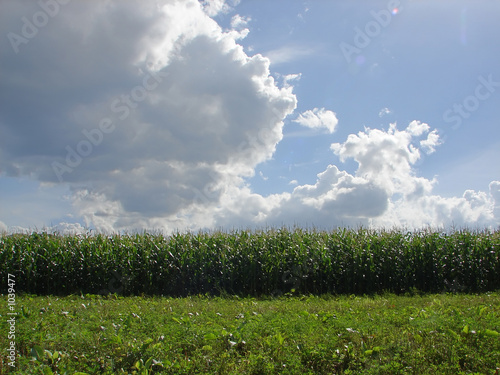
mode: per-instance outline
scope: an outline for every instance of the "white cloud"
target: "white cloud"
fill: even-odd
[[[266,57],[270,59],[273,65],[276,65],[293,61],[309,56],[315,53],[316,51],[315,49],[305,46],[293,45],[295,46],[284,46],[277,49],[271,50],[265,53]]]
[[[234,16],[233,16],[230,24],[232,28],[228,33],[235,40],[240,40],[245,38],[249,34],[250,30],[246,27],[251,20],[251,18],[249,17],[243,17],[238,14]]]
[[[220,13],[228,13],[236,6],[240,3],[240,0],[203,0],[202,3],[203,9],[207,15],[211,17],[215,16]]]
[[[339,171],[336,166],[330,165],[326,170],[318,175],[318,179],[314,185],[303,185],[295,187],[292,193],[286,193],[276,194],[265,197],[252,193],[247,188],[233,189],[224,196],[223,208],[215,214],[217,226],[238,226],[245,227],[249,225],[265,226],[270,225],[276,226],[289,225],[315,226],[323,228],[341,225],[353,226],[362,225],[368,225],[368,219],[383,214],[388,204],[386,192],[364,179],[355,177],[344,171]]]
[[[382,117],[389,114],[392,114],[392,112],[389,108],[385,107],[386,108],[382,108],[379,112],[379,117]]]
[[[434,182],[414,176],[412,167],[420,158],[420,150],[418,144],[412,144],[412,140],[428,132],[429,128],[428,124],[412,121],[405,130],[399,131],[393,123],[387,131],[366,128],[365,132],[360,132],[356,135],[351,134],[343,144],[336,143],[331,145],[332,150],[343,160],[350,158],[354,159],[359,165],[356,175],[367,179],[384,188],[390,195],[398,193],[408,196],[415,194],[421,195],[429,193]]]
[[[370,223],[376,226],[402,226],[419,227],[428,225],[438,227],[454,224],[459,226],[470,224],[489,226],[493,225],[498,218],[493,214],[492,209],[495,199],[492,194],[488,195],[484,192],[466,191],[462,198],[446,198],[431,194],[436,181],[416,176],[413,166],[420,158],[420,151],[418,145],[424,149],[433,148],[441,143],[435,130],[429,132],[429,125],[414,120],[402,131],[397,130],[395,125],[391,125],[387,132],[375,129],[367,129],[357,135],[350,135],[344,144],[332,144],[332,149],[341,159],[352,158],[359,163],[356,176],[363,177],[384,190],[391,199],[388,208],[384,214],[373,218]],[[417,142],[417,138],[428,135],[426,141]]]
[[[325,128],[330,132],[328,133],[333,133],[338,123],[338,120],[335,113],[329,110],[325,110],[325,108],[315,108],[312,110],[308,110],[298,116],[294,121],[304,126],[311,128]]]
[[[487,195],[483,192],[474,192],[468,191],[461,197],[455,197],[447,198],[430,194],[414,200],[400,200],[391,203],[391,207],[386,214],[379,218],[375,219],[370,223],[376,227],[398,227],[419,228],[427,226],[438,228],[449,227],[454,226],[458,228],[469,227],[476,227],[480,229],[497,227],[499,222],[498,217],[492,210],[494,203],[493,197]]]
[[[403,130],[398,130],[394,124],[386,131],[375,129],[368,129],[355,135],[350,135],[344,143],[333,144],[332,149],[343,161],[351,157],[359,164],[355,176],[340,170],[334,165],[329,165],[326,170],[318,174],[316,183],[312,185],[303,185],[295,187],[292,193],[282,193],[265,197],[252,193],[247,189],[233,189],[230,194],[226,194],[223,208],[216,213],[216,221],[218,225],[239,225],[243,227],[250,225],[314,225],[321,228],[330,228],[336,226],[366,226],[391,228],[395,227],[418,228],[429,226],[439,228],[453,225],[462,226],[495,227],[499,222],[500,182],[491,182],[489,193],[467,190],[462,197],[445,198],[431,193],[435,182],[416,175],[412,166],[420,159],[419,147],[426,148],[418,139],[426,135],[435,134],[427,124],[414,121]]]
[[[290,74],[283,76],[283,86],[286,87],[290,87],[292,86],[291,83],[299,81],[301,78],[301,73],[297,73],[299,74]]]
[[[47,228],[43,229],[49,233],[58,233],[64,235],[68,235],[85,234],[89,232],[90,231],[81,225],[82,224],[77,223],[70,223],[62,222],[54,226]]]
[[[238,14],[236,15],[232,16],[230,24],[232,28],[236,29],[240,29],[246,27],[251,20],[251,18],[249,17],[245,17]]]
[[[420,144],[423,150],[428,154],[435,152],[435,148],[441,144],[442,143],[439,137],[437,130],[434,130],[428,134],[427,139],[423,140],[420,141]]]
[[[57,224],[53,226],[43,226],[39,228],[35,227],[30,228],[18,226],[7,227],[4,223],[0,221],[0,234],[5,233],[15,233],[28,234],[34,232],[38,232],[57,233],[63,235],[72,235],[85,234],[90,231],[78,223],[70,223],[62,222]]]
[[[497,227],[500,226],[500,181],[494,181],[490,183],[489,188],[490,195],[494,201],[493,210],[493,215],[497,222],[496,223]]]

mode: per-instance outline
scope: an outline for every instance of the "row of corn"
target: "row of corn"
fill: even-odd
[[[46,233],[18,234],[0,236],[0,275],[4,281],[9,273],[15,276],[17,291],[32,294],[68,295],[78,293],[136,295],[140,294],[178,296],[201,294],[230,294],[258,296],[277,296],[287,293],[310,294],[369,294],[382,292],[403,293],[416,291],[425,292],[482,292],[500,289],[500,231],[481,231],[459,230],[448,233],[428,230],[408,232],[395,230],[385,231],[339,229],[330,231],[281,228],[256,231],[179,233],[168,236],[147,233],[107,236],[102,234],[66,236]]]

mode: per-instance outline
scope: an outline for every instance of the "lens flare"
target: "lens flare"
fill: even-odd
[[[360,55],[356,57],[356,61],[355,59],[357,65],[359,66],[363,65],[366,61],[366,60],[365,56],[361,55]]]
[[[399,9],[398,8],[394,8],[391,13],[394,15],[397,15],[399,13]]]

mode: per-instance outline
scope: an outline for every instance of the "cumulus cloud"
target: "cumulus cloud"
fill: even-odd
[[[500,227],[500,181],[494,181],[490,183],[489,188],[490,196],[493,198],[494,202],[493,211],[493,215],[496,219],[497,223],[495,224]]]
[[[246,27],[251,20],[251,18],[249,17],[245,17],[238,14],[236,15],[234,15],[231,19],[231,27],[235,29],[238,29]]]
[[[209,15],[228,11],[228,3],[221,1],[171,1],[144,4],[134,1],[113,1],[97,5],[80,2],[68,5],[45,27],[44,34],[33,40],[18,54],[4,53],[0,69],[4,87],[1,96],[4,106],[0,116],[1,148],[0,169],[9,176],[29,175],[44,182],[71,184],[74,204],[87,223],[106,230],[123,227],[174,226],[192,217],[185,210],[218,203],[225,186],[241,183],[242,177],[252,175],[257,164],[269,158],[282,137],[283,119],[295,109],[296,101],[291,86],[279,88],[269,73],[269,60],[259,55],[248,57],[230,32],[224,32]],[[4,27],[14,29],[22,14],[37,11],[37,4],[16,8],[18,13],[11,16]],[[1,51],[12,51],[4,39]]]
[[[234,189],[224,196],[223,209],[217,211],[215,215],[217,224],[223,226],[265,226],[269,225],[276,226],[288,225],[315,226],[319,228],[329,228],[341,225],[349,226],[368,225],[370,218],[383,214],[388,204],[388,197],[385,191],[367,180],[353,176],[344,171],[340,171],[336,166],[330,165],[325,171],[318,174],[316,183],[312,185],[302,185],[295,187],[292,193],[275,194],[265,197],[251,192],[248,188]]]
[[[426,139],[420,141],[420,144],[423,150],[428,154],[435,152],[436,148],[438,145],[442,144],[442,143],[439,137],[437,130],[433,130],[433,131],[429,133]]]
[[[247,27],[252,18],[248,17],[244,17],[236,13],[231,19],[230,25],[232,29],[227,32],[234,40],[238,40],[246,38],[250,31],[248,27]]]
[[[348,158],[354,159],[359,165],[356,175],[367,179],[384,188],[389,194],[402,193],[406,195],[417,193],[421,195],[430,192],[432,186],[432,182],[414,176],[412,167],[420,158],[420,148],[412,142],[413,138],[418,137],[429,130],[429,125],[414,121],[406,129],[399,131],[393,123],[387,131],[366,128],[364,132],[349,135],[348,139],[343,144],[335,143],[331,145],[331,149],[344,161]]]
[[[325,110],[325,108],[315,108],[312,110],[308,110],[298,116],[294,121],[306,127],[313,128],[326,128],[330,134],[334,132],[338,123],[338,120],[335,113],[329,110]]]
[[[211,16],[231,11],[238,1],[165,0],[145,3],[115,0],[101,3],[73,2],[68,4],[15,53],[8,38],[0,39],[0,79],[2,83],[0,121],[0,173],[11,177],[28,176],[45,184],[68,186],[72,193],[71,204],[86,225],[63,223],[53,228],[65,232],[78,232],[90,227],[109,232],[123,230],[158,229],[168,231],[203,228],[301,224],[328,227],[340,225],[411,226],[457,224],[499,225],[500,182],[491,182],[488,192],[466,191],[462,197],[446,198],[432,194],[435,181],[418,176],[414,167],[423,152],[433,153],[440,144],[439,134],[424,123],[413,121],[400,131],[394,123],[387,130],[367,128],[330,148],[341,161],[352,159],[359,165],[353,175],[333,164],[318,173],[314,184],[301,185],[292,179],[293,191],[263,196],[252,191],[245,180],[253,176],[257,165],[271,158],[283,136],[284,119],[293,113],[297,104],[292,84],[301,74],[284,76],[280,86],[270,74],[270,61],[279,57],[248,56],[237,42],[248,19],[233,16],[233,30],[222,30]],[[38,3],[3,1],[0,16],[0,34],[22,31],[21,18],[39,11]],[[333,134],[338,123],[335,113],[322,107],[300,113],[294,121],[309,128],[324,128]]]
[[[500,182],[491,182],[489,193],[467,190],[462,197],[445,198],[431,193],[436,181],[417,176],[413,167],[421,156],[421,149],[428,147],[421,139],[428,140],[433,147],[439,144],[439,137],[434,139],[435,132],[425,123],[413,121],[404,130],[398,130],[394,123],[388,130],[370,129],[349,136],[345,142],[332,144],[332,150],[343,160],[354,159],[359,166],[353,176],[334,165],[329,165],[326,170],[318,174],[316,184],[296,186],[292,192],[263,197],[246,189],[234,190],[226,196],[225,208],[217,212],[217,223],[223,225],[295,225],[312,225],[323,228],[339,226],[368,226],[378,228],[404,227],[408,228],[462,226],[495,227],[499,222]]]
[[[431,194],[436,180],[430,180],[416,175],[413,166],[421,157],[420,149],[431,153],[440,143],[439,136],[435,130],[431,131],[429,125],[416,121],[412,121],[405,130],[397,130],[395,123],[386,131],[375,129],[367,129],[357,135],[350,135],[344,144],[332,144],[332,150],[342,159],[353,158],[359,165],[355,175],[367,179],[382,189],[391,197],[388,208],[384,214],[372,219],[371,224],[378,226],[401,226],[420,227],[425,225],[436,226],[477,224],[486,226],[494,224],[496,219],[492,209],[496,198],[491,194],[467,190],[461,198],[447,198]],[[428,134],[423,141],[418,139]]]

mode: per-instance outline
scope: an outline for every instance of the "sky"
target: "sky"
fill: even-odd
[[[106,232],[227,230],[293,226],[326,229],[361,226],[375,229],[468,228],[500,228],[500,22],[500,0],[165,0],[159,1],[1,0],[0,9],[0,232],[43,230],[71,233]]]

